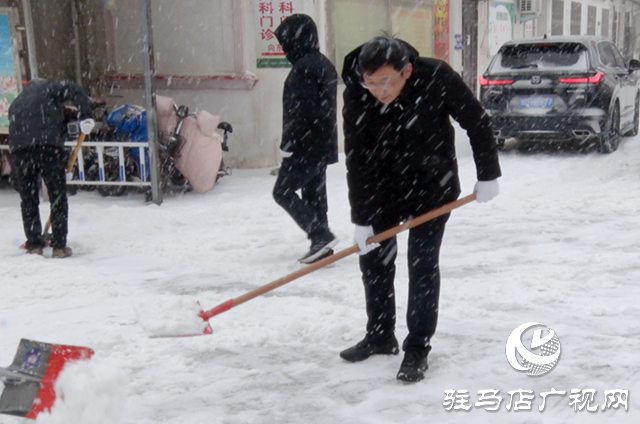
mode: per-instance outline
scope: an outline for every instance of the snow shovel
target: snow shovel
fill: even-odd
[[[0,380],[4,382],[5,388],[0,397],[0,413],[34,419],[42,412],[48,412],[56,401],[55,383],[65,364],[72,361],[87,360],[95,353],[92,349],[81,347],[46,343],[22,339],[20,343],[12,364],[6,368],[0,367]]]
[[[73,151],[66,168],[66,174],[72,171],[78,154],[81,146],[86,136],[87,135],[81,132],[78,138],[77,143]],[[45,240],[51,236],[48,234],[51,224],[51,215],[50,215],[44,229],[43,234],[43,239]]]
[[[208,320],[214,316],[227,311],[232,308],[279,287],[357,252],[360,250],[357,244],[309,265],[281,278],[238,297],[227,301],[209,310],[200,312],[199,317],[207,323],[203,331],[199,329],[190,334],[174,335],[159,335],[154,337],[182,337],[212,334],[212,330]],[[476,196],[475,193],[447,204],[376,235],[367,240],[367,244],[376,243],[386,240],[406,230],[413,228],[438,217],[475,200]]]

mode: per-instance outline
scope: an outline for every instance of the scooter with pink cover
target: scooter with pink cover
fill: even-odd
[[[212,189],[219,178],[230,174],[230,170],[223,164],[222,151],[228,151],[227,139],[232,130],[231,125],[225,122],[221,122],[219,117],[202,110],[191,114],[186,106],[177,106],[172,98],[157,96],[157,114],[160,133],[159,142],[161,169],[161,175],[163,179],[163,188],[169,189],[173,186],[182,186],[180,179],[176,174],[176,170],[195,192],[204,193]],[[217,133],[218,128],[223,131],[223,135]]]

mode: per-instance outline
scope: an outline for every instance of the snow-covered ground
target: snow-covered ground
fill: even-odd
[[[75,256],[62,260],[26,255],[18,247],[23,241],[18,195],[9,189],[0,190],[0,366],[10,365],[21,338],[91,347],[96,353],[90,367],[78,367],[76,377],[63,381],[69,401],[40,423],[169,423],[173,424],[252,423],[640,423],[640,139],[626,139],[615,154],[503,152],[500,196],[488,204],[471,203],[454,212],[448,224],[441,255],[442,283],[439,326],[434,340],[426,380],[409,386],[394,379],[402,356],[376,357],[355,365],[339,359],[338,352],[362,339],[365,322],[364,302],[356,254],[211,319],[213,335],[187,338],[151,338],[141,323],[165,322],[176,305],[200,302],[205,310],[299,269],[296,259],[309,247],[303,234],[270,197],[274,181],[268,170],[236,170],[207,194],[167,198],[162,206],[144,204],[141,196],[102,199],[97,193],[83,192],[70,198],[70,244]],[[505,356],[505,343],[512,330],[526,322],[541,322],[557,332],[563,353],[555,370],[534,379],[512,369]],[[350,247],[352,234],[343,162],[328,169],[330,225],[341,241],[337,249]],[[498,389],[503,400],[497,413],[479,407],[446,410],[445,390],[468,391],[470,406],[479,400],[478,390]],[[397,279],[399,340],[406,336],[406,234],[400,236]],[[575,411],[570,402],[571,389],[595,389],[598,412]],[[464,196],[470,193],[476,178],[473,162],[466,147],[458,152]],[[508,411],[509,392],[528,389],[536,395],[528,411]],[[605,390],[628,389],[628,408],[602,410]],[[540,413],[541,394],[553,389],[567,394],[548,397],[545,410]],[[24,423],[22,418],[0,415],[0,424]],[[41,213],[46,219],[48,204],[42,204]]]

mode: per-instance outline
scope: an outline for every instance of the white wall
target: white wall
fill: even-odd
[[[456,42],[455,37],[456,34],[461,35],[463,30],[462,23],[462,0],[450,0],[449,24],[450,32],[450,46],[449,63],[456,72],[462,73],[463,69],[462,58],[462,50],[455,50],[455,46]]]
[[[204,109],[232,124],[234,131],[230,138],[229,146],[230,152],[225,153],[225,161],[230,167],[245,168],[253,168],[273,166],[279,162],[279,147],[282,129],[282,98],[283,84],[291,68],[257,68],[256,59],[256,42],[257,32],[254,15],[254,0],[233,0],[234,12],[241,17],[234,20],[233,27],[235,34],[236,73],[248,72],[257,76],[258,81],[252,90],[227,89],[158,89],[157,94],[173,98],[177,103],[189,106],[191,110]],[[325,0],[299,0],[300,9],[296,12],[310,15],[318,25],[321,49],[325,53],[326,27]],[[136,89],[118,89],[108,91],[105,96],[111,104],[131,103],[145,105],[143,90]],[[167,34],[154,34],[154,38],[167,36]],[[168,52],[157,52],[161,55],[165,53],[164,61]],[[178,22],[177,25],[185,25],[187,22]],[[190,41],[180,40],[181,44]]]

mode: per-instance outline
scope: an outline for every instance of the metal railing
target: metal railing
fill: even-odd
[[[147,176],[147,162],[145,153],[145,149],[149,147],[149,142],[144,142],[87,141],[82,143],[81,149],[77,156],[76,162],[77,168],[77,180],[74,172],[74,179],[67,181],[67,185],[108,186],[122,186],[145,187],[151,187],[151,182]],[[117,180],[107,181],[105,169],[105,148],[117,148],[118,174]],[[132,181],[129,175],[127,175],[127,169],[125,155],[125,148],[132,149],[138,149],[139,155],[138,165],[139,177]],[[87,179],[87,174],[85,170],[85,149],[95,149],[97,156],[97,162],[98,168],[97,179]],[[64,147],[74,148],[78,142],[75,141],[66,141]],[[0,150],[9,150],[9,145],[0,145]],[[113,154],[106,154],[113,157]]]

